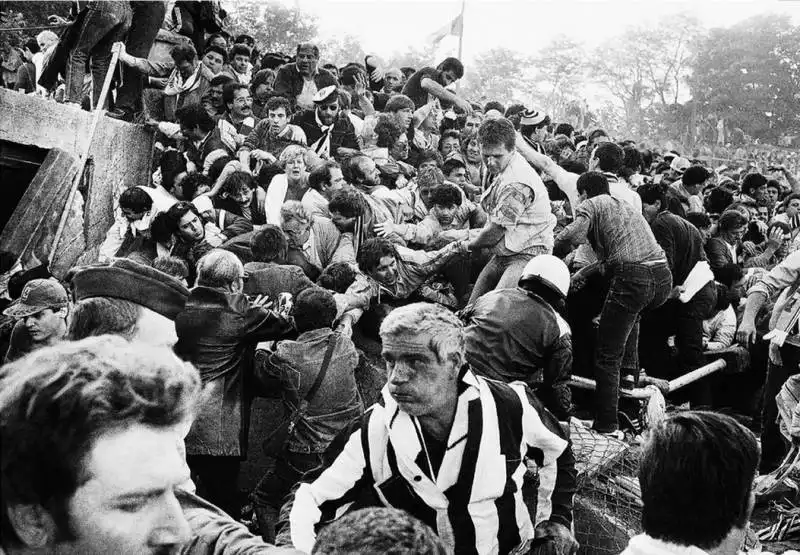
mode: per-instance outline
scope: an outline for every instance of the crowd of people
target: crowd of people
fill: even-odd
[[[36,49],[62,51],[65,101],[93,108],[100,100],[98,86],[83,87],[87,66],[95,83],[103,81],[111,56],[117,54],[124,73],[108,105],[108,116],[149,126],[157,138],[150,184],[122,190],[95,264],[78,266],[56,279],[45,264],[29,267],[19,253],[1,253],[5,312],[0,334],[5,365],[0,372],[0,432],[2,439],[2,549],[9,553],[49,552],[202,553],[281,552],[274,544],[308,553],[575,553],[573,499],[578,479],[566,421],[590,421],[595,432],[620,441],[639,433],[637,409],[620,396],[621,385],[675,379],[722,357],[729,371],[701,380],[670,399],[685,409],[660,423],[646,441],[640,468],[644,534],[633,539],[626,553],[679,553],[686,545],[711,553],[736,553],[753,508],[752,479],[779,466],[787,448],[779,427],[777,396],[800,362],[800,344],[794,330],[800,313],[800,184],[785,165],[716,166],[686,153],[653,148],[596,129],[576,129],[531,106],[470,102],[452,86],[465,74],[461,60],[448,57],[435,67],[389,68],[376,56],[328,65],[316,44],[299,43],[293,56],[254,53],[254,38],[222,33],[215,2],[194,13],[157,2],[89,2],[66,33],[45,48],[42,35],[26,43],[36,87],[51,95],[59,83],[36,63]],[[249,496],[252,534],[241,522],[240,465],[246,457],[254,398],[277,398],[285,409],[261,446],[272,461]],[[187,36],[171,50],[171,64],[146,58],[162,24]],[[379,374],[381,392],[367,389],[358,376],[365,367]],[[595,380],[592,394],[570,390],[573,374]]]

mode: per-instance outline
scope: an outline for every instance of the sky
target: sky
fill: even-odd
[[[795,24],[800,24],[800,0],[465,0],[465,16],[463,56],[465,62],[481,52],[496,47],[506,47],[532,55],[556,36],[564,35],[584,43],[590,47],[617,35],[628,26],[656,21],[668,14],[686,12],[695,15],[706,27],[727,27],[754,15],[768,13],[789,13]],[[288,5],[298,5],[301,9],[318,15],[320,36],[326,37],[350,33],[358,38],[366,51],[389,57],[393,52],[404,51],[411,45],[420,45],[428,36],[460,14],[463,0],[281,0]],[[441,42],[439,52],[441,56],[456,55],[458,46],[458,38],[448,37]]]

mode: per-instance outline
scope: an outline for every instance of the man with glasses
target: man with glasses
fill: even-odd
[[[335,158],[338,162],[349,151],[360,149],[354,126],[348,117],[341,114],[341,105],[338,88],[334,85],[320,90],[314,97],[313,102],[316,109],[298,114],[293,118],[293,123],[299,126],[305,134],[310,148],[321,157],[326,159]]]

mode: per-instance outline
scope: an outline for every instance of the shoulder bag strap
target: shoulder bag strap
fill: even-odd
[[[313,384],[306,395],[302,403],[307,404],[314,398],[327,373],[336,343],[335,332],[332,332],[328,339],[328,344],[320,370]]]

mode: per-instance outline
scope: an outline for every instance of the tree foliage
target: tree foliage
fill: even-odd
[[[491,49],[480,54],[466,67],[463,92],[467,98],[480,102],[488,100],[497,100],[506,105],[522,96],[522,89],[529,80],[525,77],[531,64],[529,60],[522,53],[501,47]]]
[[[580,117],[583,94],[586,79],[587,67],[585,50],[581,44],[565,36],[561,35],[556,37],[537,54],[532,60],[532,67],[535,72],[535,76],[532,83],[535,88],[535,92],[532,96],[540,98],[541,106],[554,120],[566,120],[569,113],[574,119],[576,106],[578,110],[578,117],[575,121]]]
[[[693,95],[697,100],[702,114],[725,119],[727,129],[740,128],[753,137],[774,140],[781,135],[798,129],[800,108],[800,29],[792,25],[789,16],[766,15],[753,17],[730,28],[712,30],[706,39],[698,41],[692,76],[690,80]]]
[[[260,51],[265,52],[278,52],[293,55],[299,43],[316,39],[318,27],[316,16],[303,11],[295,7],[288,7],[278,2],[263,2],[250,0],[238,2],[230,12],[226,24],[226,30],[233,35],[245,33],[253,36]]]

